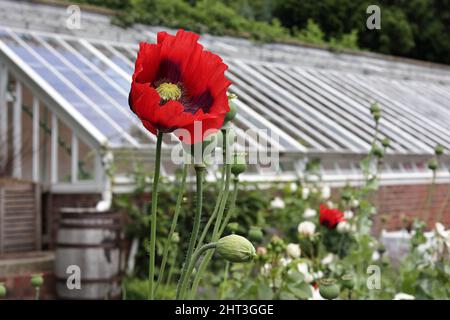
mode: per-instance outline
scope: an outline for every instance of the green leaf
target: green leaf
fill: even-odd
[[[305,282],[303,282],[295,285],[291,284],[287,285],[287,287],[292,294],[299,299],[301,299],[305,300],[312,297],[312,295],[311,286]]]

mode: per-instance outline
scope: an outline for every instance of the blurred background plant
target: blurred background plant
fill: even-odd
[[[224,234],[245,235],[257,248],[257,257],[253,262],[245,264],[229,264],[217,256],[202,277],[197,294],[197,298],[246,299],[323,299],[321,293],[332,299],[337,291],[337,296],[342,299],[445,299],[450,297],[450,231],[438,222],[433,232],[425,233],[425,224],[418,220],[406,223],[404,232],[409,240],[409,250],[400,262],[391,260],[384,245],[379,240],[379,234],[374,234],[372,226],[374,219],[378,214],[372,200],[372,193],[378,189],[379,169],[390,142],[379,135],[376,129],[372,149],[360,163],[363,175],[363,184],[357,187],[348,185],[335,191],[322,181],[318,161],[312,158],[306,165],[303,176],[297,182],[259,185],[248,183],[241,184],[235,212]],[[145,299],[145,277],[147,268],[146,249],[149,215],[144,195],[150,177],[138,166],[133,176],[138,184],[134,194],[116,197],[115,204],[128,212],[131,220],[127,231],[129,239],[139,239],[140,246],[136,259],[136,267],[126,282],[127,299]],[[163,236],[167,234],[172,215],[174,211],[177,183],[164,181],[161,192],[159,233]],[[184,200],[184,206],[178,227],[179,241],[174,242],[173,252],[183,252],[188,241],[194,207],[192,194],[188,192]],[[173,299],[175,292],[175,284],[180,272],[176,267],[181,265],[182,257],[175,254],[170,263],[169,279],[165,279],[166,285],[159,288],[156,298]],[[216,183],[206,183],[205,224],[219,191]],[[369,109],[377,126],[382,118],[381,107],[375,103]],[[374,269],[380,272],[379,285],[369,290],[368,279]],[[432,160],[437,161],[442,149],[438,147]],[[158,256],[162,251],[163,243],[158,243]],[[380,219],[382,225],[387,219]]]

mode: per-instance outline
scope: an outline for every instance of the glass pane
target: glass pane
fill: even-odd
[[[78,139],[78,181],[92,180],[96,179],[95,178],[95,150],[91,148],[85,143],[80,139]]]
[[[71,162],[72,156],[71,158],[72,148],[71,144],[72,136],[72,131],[62,122],[58,120],[58,182],[69,183],[71,182]]]
[[[45,66],[26,48],[17,43],[11,36],[0,33],[0,39],[25,62],[29,64],[34,70],[60,94],[78,110],[81,114],[98,128],[105,136],[110,137],[112,142],[120,142],[122,141],[120,132],[113,128],[110,123],[109,123],[90,106],[75,92],[70,88],[59,78],[49,69]],[[39,44],[34,43],[34,47]],[[29,41],[26,42],[30,45]]]
[[[112,85],[113,81],[105,74],[103,75],[98,72],[99,70],[92,67],[80,59],[80,57],[64,47],[54,39],[48,37],[43,39],[75,66],[75,67],[98,86],[100,92],[87,85],[91,89],[86,92],[95,91],[94,95],[90,94],[89,95],[96,104],[102,101],[109,109],[105,110],[110,116],[113,115],[115,120],[119,119],[118,123],[126,131],[140,142],[143,143],[150,143],[151,141],[149,137],[144,133],[145,129],[143,129],[134,113],[130,109],[128,105],[128,90],[124,90]],[[119,106],[112,106],[110,102],[106,101],[105,96],[112,98]],[[98,97],[101,92],[100,99]],[[121,107],[121,111],[117,109]]]

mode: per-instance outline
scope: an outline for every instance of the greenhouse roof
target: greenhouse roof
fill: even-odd
[[[431,155],[437,143],[450,150],[450,68],[445,66],[367,53],[338,53],[316,48],[279,44],[256,44],[247,40],[206,35],[200,39],[206,48],[221,55],[229,67],[227,75],[233,83],[230,90],[237,95],[238,115],[235,122],[237,134],[241,136],[246,129],[268,129],[266,141],[286,154],[364,154],[369,150],[373,140],[375,125],[369,111],[370,103],[377,102],[382,106],[383,116],[379,130],[381,136],[391,139],[390,154],[406,156]],[[144,129],[128,106],[128,94],[139,40],[154,42],[159,28],[138,25],[126,30],[111,26],[107,17],[83,12],[82,30],[71,30],[61,27],[66,17],[66,11],[59,8],[0,0],[0,7],[8,5],[8,10],[1,10],[0,23],[0,54],[30,78],[40,90],[45,90],[96,142],[120,149],[152,149],[156,138]],[[247,137],[248,144],[260,143]],[[278,140],[272,138],[272,134],[278,135]],[[171,143],[167,138],[165,146]]]

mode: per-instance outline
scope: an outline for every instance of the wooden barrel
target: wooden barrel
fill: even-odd
[[[95,209],[87,208],[62,208],[60,212],[60,221],[57,235],[55,260],[56,290],[58,297],[62,299],[118,299],[121,295],[121,281],[124,259],[122,252],[123,237],[122,232],[122,220],[120,214],[111,212],[98,213]],[[74,288],[76,281],[73,276],[79,271],[81,288]]]

